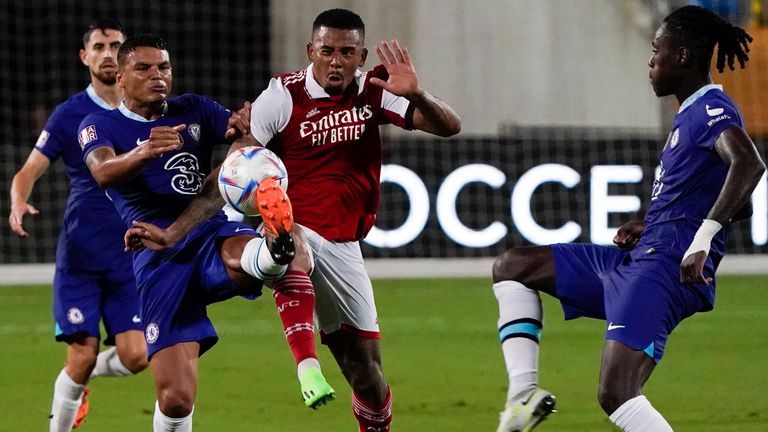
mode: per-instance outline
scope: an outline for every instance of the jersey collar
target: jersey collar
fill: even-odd
[[[682,111],[691,105],[697,100],[705,94],[711,90],[716,89],[722,91],[723,89],[722,85],[714,84],[709,84],[702,87],[687,98],[681,105],[677,113],[683,112]]]
[[[102,108],[106,110],[112,110],[113,108],[112,106],[99,96],[96,94],[95,90],[91,84],[89,84],[85,91],[91,100],[97,105]]]
[[[117,109],[126,117],[136,121],[145,122],[155,121],[153,120],[149,120],[129,110],[125,105],[123,100],[121,100],[120,104]],[[167,114],[168,108],[168,104],[166,100],[163,104],[163,115]]]
[[[310,63],[306,69],[306,80],[305,87],[310,97],[314,99],[325,98],[329,98],[331,97],[316,81],[313,74],[313,65]],[[355,72],[355,76],[354,78],[358,87],[358,94],[362,93],[365,73],[359,69]]]

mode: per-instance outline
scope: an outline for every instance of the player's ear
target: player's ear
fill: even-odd
[[[368,52],[367,48],[363,48],[362,51],[361,56],[361,60],[359,63],[358,67],[363,67],[365,62],[367,58]]]
[[[306,46],[307,54],[307,58],[309,62],[313,61],[313,55],[312,44],[311,42],[307,42]]]
[[[79,56],[81,60],[84,65],[88,66],[88,64],[86,60],[87,58],[87,54],[85,50],[84,49],[80,49],[79,54]]]

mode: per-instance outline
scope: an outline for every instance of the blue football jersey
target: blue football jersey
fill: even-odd
[[[57,266],[63,269],[93,271],[109,270],[119,267],[119,260],[130,259],[123,251],[123,237],[126,228],[109,199],[95,181],[83,162],[81,149],[77,142],[79,124],[87,115],[97,112],[105,112],[112,109],[105,101],[98,97],[90,85],[87,89],[72,96],[68,100],[57,106],[49,118],[35,146],[36,150],[53,162],[61,158],[64,162],[70,188],[67,204],[58,241],[56,256]]]
[[[742,117],[733,100],[723,92],[720,85],[707,85],[689,97],[682,105],[674,120],[670,134],[661,154],[652,190],[649,210],[646,215],[646,230],[651,234],[655,225],[674,221],[687,222],[680,227],[690,226],[690,238],[708,214],[720,193],[729,167],[720,157],[715,149],[715,142],[723,131],[730,126],[743,127]],[[718,263],[726,251],[727,226],[712,241],[710,254]],[[690,244],[678,244],[681,255]]]
[[[130,151],[148,140],[152,128],[159,126],[175,126],[184,124],[188,127],[181,133],[183,144],[180,149],[169,152],[149,162],[134,179],[124,185],[108,189],[108,193],[126,224],[131,225],[133,220],[153,223],[164,228],[171,224],[202,189],[203,182],[210,171],[213,145],[226,143],[225,137],[230,111],[214,101],[199,95],[187,94],[167,100],[164,115],[150,122],[130,111],[123,105],[112,111],[96,113],[85,118],[80,125],[79,139],[82,150],[82,157],[84,161],[90,152],[101,146],[110,146],[119,155]]]

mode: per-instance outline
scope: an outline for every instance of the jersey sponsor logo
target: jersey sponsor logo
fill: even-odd
[[[200,141],[201,131],[200,125],[196,123],[191,123],[187,128],[187,130],[192,138],[197,142],[199,142]]]
[[[673,131],[673,132],[670,139],[670,149],[674,149],[677,145],[679,141],[679,128],[678,128]]]
[[[184,152],[173,156],[165,165],[163,168],[169,171],[179,171],[179,173],[173,176],[171,180],[171,186],[176,192],[186,195],[196,195],[202,188],[204,180],[204,176],[200,173],[198,160],[196,156],[190,153]]]
[[[714,118],[708,121],[707,124],[710,127],[719,122],[726,119],[730,119],[731,118],[728,114],[724,114]]]
[[[612,321],[608,326],[607,329],[609,331],[617,329],[625,328],[627,326],[623,325],[614,325]]]
[[[299,127],[300,136],[304,138],[311,136],[312,142],[312,146],[316,146],[345,141],[359,140],[362,136],[365,130],[365,121],[371,118],[373,114],[371,105],[366,105],[362,107],[356,107],[336,112],[332,111],[319,119],[314,121],[306,121],[301,123]]]
[[[37,148],[43,148],[47,142],[49,138],[50,135],[48,131],[44,130],[43,130],[39,136],[35,144],[36,149]]]
[[[134,315],[132,318],[132,322],[135,323],[140,323],[141,321],[140,317],[138,315]]]
[[[706,106],[705,104],[705,109],[708,115],[712,117],[714,117],[720,115],[724,112],[724,108],[710,108],[708,104]]]
[[[70,308],[67,312],[67,318],[70,323],[75,324],[80,324],[84,322],[84,316],[79,308],[73,307],[74,308]]]
[[[150,323],[146,328],[145,333],[145,338],[148,344],[152,344],[156,342],[159,336],[159,329],[158,325],[154,323]]]
[[[95,125],[88,125],[79,132],[78,139],[80,145],[82,150],[89,143],[97,139],[97,135]]]

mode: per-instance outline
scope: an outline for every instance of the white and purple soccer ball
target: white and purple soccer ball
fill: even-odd
[[[239,212],[251,216],[259,215],[254,196],[260,182],[267,178],[275,178],[283,190],[287,190],[288,184],[288,178],[287,171],[281,159],[273,152],[263,147],[257,146],[247,146],[239,149],[229,154],[222,164],[218,179],[219,190],[225,201]]]

